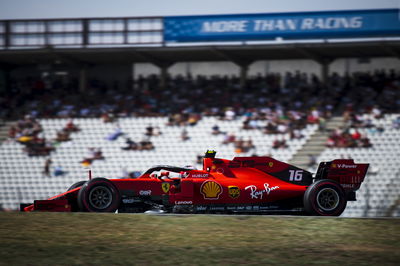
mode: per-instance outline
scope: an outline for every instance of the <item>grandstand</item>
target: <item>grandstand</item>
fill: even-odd
[[[180,29],[194,18],[188,17],[153,17],[149,18],[115,18],[0,21],[0,84],[3,89],[0,99],[3,135],[0,150],[0,202],[5,209],[18,209],[19,203],[42,199],[65,191],[73,183],[86,179],[89,167],[98,176],[113,178],[127,177],[131,173],[142,172],[156,164],[182,165],[197,165],[197,157],[209,149],[218,150],[218,157],[231,158],[235,156],[266,155],[304,167],[314,172],[317,167],[309,162],[309,156],[315,156],[318,162],[338,158],[354,158],[356,162],[371,163],[370,170],[358,194],[358,201],[349,203],[343,216],[355,217],[368,216],[400,216],[400,170],[399,166],[400,128],[393,125],[400,113],[400,67],[398,63],[400,51],[399,26],[386,22],[377,26],[381,32],[367,28],[338,29],[334,36],[327,28],[317,33],[296,28],[296,38],[281,29],[262,34],[251,32],[246,37],[220,30],[203,35]],[[337,129],[349,130],[353,128],[348,119],[349,114],[370,121],[372,127],[358,127],[359,132],[370,141],[370,147],[325,147],[329,134]],[[350,20],[356,15],[367,20],[368,16],[387,17],[399,14],[397,10],[365,11],[320,13],[312,14],[327,18],[331,15],[340,15]],[[31,154],[30,148],[20,137],[43,139],[50,150],[44,154]],[[71,119],[81,130],[67,135],[72,140],[58,141],[59,134]],[[135,142],[150,141],[154,148],[129,150],[122,149],[127,143],[127,137]],[[90,167],[81,165],[90,152],[89,148],[101,149],[104,159],[92,160]],[[37,127],[36,133],[24,134],[24,127],[10,134],[12,126],[24,124],[27,119],[35,122],[29,129]],[[219,19],[238,20],[235,16],[204,16],[196,19],[204,23],[213,23]],[[162,134],[146,137],[147,127],[157,127]],[[175,115],[182,115],[180,123],[171,123]],[[44,168],[49,157],[52,161],[48,173]],[[239,145],[238,141],[252,143],[245,149]],[[305,21],[309,14],[293,14]],[[114,117],[111,122],[104,122],[104,115]],[[229,136],[234,135],[235,141],[224,143]],[[273,16],[286,20],[287,13]],[[277,142],[285,142],[282,148],[274,147]],[[220,134],[213,134],[213,129],[217,124]],[[357,67],[351,69],[350,62],[357,62]],[[114,132],[119,132],[118,137],[109,138]],[[184,130],[189,139],[181,139]],[[55,174],[55,168],[62,169],[61,173]],[[267,13],[261,19],[271,19]],[[255,19],[250,14],[248,20]]]
[[[365,181],[357,194],[358,198],[356,202],[348,202],[348,207],[343,215],[357,217],[368,216],[372,217],[379,216],[399,216],[400,209],[398,205],[400,184],[399,151],[400,145],[399,141],[400,131],[392,127],[392,123],[398,115],[389,114],[380,119],[375,119],[369,115],[365,115],[366,118],[371,118],[377,126],[381,127],[385,130],[381,133],[364,129],[360,129],[361,133],[367,135],[371,140],[373,148],[327,148],[318,156],[318,161],[328,161],[337,158],[351,158],[358,162],[366,162],[370,163],[370,169]]]
[[[238,132],[238,136],[252,139],[258,150],[245,153],[239,155],[250,155],[254,152],[261,154],[272,154],[275,158],[288,161],[307,139],[305,138],[299,141],[288,141],[289,149],[273,151],[271,147],[275,136],[263,136],[261,132],[250,132],[241,130],[241,121],[219,121],[214,117],[206,117],[195,126],[186,128],[191,139],[182,143],[180,139],[181,127],[171,126],[166,126],[167,118],[122,118],[118,120],[123,132],[133,138],[141,138],[147,126],[151,124],[160,126],[162,135],[150,138],[157,149],[146,151],[125,151],[120,149],[125,145],[122,138],[115,141],[107,141],[106,136],[112,131],[115,125],[105,124],[99,119],[75,119],[75,123],[80,126],[81,132],[75,134],[71,142],[62,143],[51,156],[54,165],[59,165],[66,171],[66,175],[46,177],[43,172],[46,157],[29,157],[23,151],[23,145],[12,141],[3,143],[1,151],[2,168],[1,175],[1,192],[2,199],[6,199],[4,207],[17,209],[19,202],[28,201],[39,198],[45,198],[64,191],[73,183],[87,179],[87,171],[79,162],[88,154],[87,147],[101,147],[105,159],[100,161],[94,161],[91,168],[95,176],[103,176],[113,178],[125,176],[124,171],[132,172],[137,171],[142,172],[154,165],[161,164],[184,166],[189,164],[196,165],[196,157],[203,154],[208,149],[216,149],[220,158],[231,158],[236,155],[232,145],[222,145],[223,135],[213,136],[210,129],[217,122],[222,130],[227,131]],[[56,131],[66,123],[67,119],[45,119],[40,121],[46,134],[50,138],[54,136]],[[302,131],[307,137],[315,130],[316,126],[309,126]],[[44,191],[36,191],[36,187]]]

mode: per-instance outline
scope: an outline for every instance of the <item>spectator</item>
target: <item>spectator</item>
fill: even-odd
[[[110,141],[114,141],[118,139],[118,138],[124,134],[118,124],[117,126],[114,131],[114,132],[109,135],[106,139]]]
[[[88,167],[94,162],[92,161],[99,160],[104,160],[105,158],[102,153],[102,152],[101,148],[97,148],[91,147],[89,148],[88,149],[89,155],[81,161],[79,162],[81,163],[83,167]]]
[[[102,121],[105,123],[111,123],[115,121],[115,118],[113,114],[111,113],[106,112],[102,114],[101,117]]]
[[[228,133],[230,134],[225,134],[224,139],[222,143],[222,144],[226,144],[235,143],[236,137],[233,133]]]
[[[142,150],[152,150],[154,149],[154,145],[153,144],[148,138],[144,138],[140,143],[139,149]]]
[[[61,130],[62,131],[57,131],[57,136],[55,140],[57,142],[66,142],[71,140],[70,136],[69,131]]]
[[[48,156],[51,152],[55,150],[45,139],[35,138],[32,139],[32,140],[27,143],[26,144],[24,150],[28,155],[29,156]]]
[[[400,129],[400,116],[397,116],[397,118],[393,120],[392,124],[392,128],[395,129]]]
[[[309,154],[308,157],[309,158],[307,166],[310,168],[316,166],[317,162],[317,157],[315,155],[311,154]]]
[[[244,152],[244,142],[243,138],[239,138],[237,141],[236,139],[234,143],[235,151],[236,153],[240,153]]]
[[[326,146],[330,148],[336,147],[335,146],[335,141],[333,136],[329,136],[326,142]]]
[[[153,136],[160,136],[162,133],[160,127],[156,126],[158,127],[154,127],[153,132]]]
[[[50,167],[52,163],[52,160],[49,158],[47,158],[45,162],[44,167],[43,174],[46,176],[50,176]]]
[[[138,144],[130,139],[131,138],[126,138],[126,142],[125,140],[126,146],[121,148],[123,150],[138,150],[139,148]]]
[[[188,134],[188,130],[187,132],[186,128],[184,128],[181,133],[181,139],[182,141],[186,141],[190,139],[189,135]]]
[[[274,149],[283,149],[288,147],[286,143],[286,140],[282,139],[282,140],[275,139],[273,143],[272,149],[273,148]]]
[[[249,138],[249,139],[243,142],[243,144],[242,148],[243,152],[248,152],[253,149],[255,149],[255,145],[253,143],[252,139]]]
[[[371,112],[374,117],[374,118],[379,119],[381,119],[383,116],[382,112],[378,106],[376,105],[372,108]]]
[[[197,155],[196,158],[196,164],[202,165],[203,161],[203,155]]]
[[[373,146],[372,145],[370,141],[367,137],[362,137],[361,140],[361,147],[365,148],[369,148]]]
[[[65,172],[62,168],[61,166],[56,166],[54,170],[54,176],[61,176],[65,174]]]
[[[242,128],[247,130],[248,129],[252,129],[250,125],[251,118],[249,117],[245,117],[247,118],[243,121],[243,125]]]
[[[221,132],[220,129],[218,125],[214,125],[212,128],[212,133],[211,131],[212,135],[218,135],[223,133]]]
[[[154,129],[152,125],[148,125],[146,128],[146,131],[145,135],[149,137],[153,136],[153,131]]]
[[[275,124],[272,122],[267,122],[269,123],[265,126],[264,131],[263,129],[264,134],[275,134],[277,133],[277,129],[276,124]]]
[[[93,160],[88,158],[83,159],[81,162],[80,162],[83,167],[87,167],[91,166]]]
[[[200,119],[200,116],[197,114],[191,114],[189,117],[188,122],[187,120],[187,124],[191,126],[195,126]]]
[[[302,139],[304,136],[299,129],[291,129],[290,133],[290,137],[292,140],[295,139]]]
[[[15,138],[18,131],[17,130],[16,126],[11,126],[9,129],[8,133],[8,137],[13,139]]]
[[[235,119],[236,114],[234,110],[232,110],[234,109],[230,107],[226,109],[224,119],[225,120],[231,121]]]
[[[326,119],[324,117],[320,117],[319,120],[319,131],[325,132],[326,130]]]
[[[74,124],[72,119],[70,119],[63,129],[63,131],[71,133],[73,132],[77,132],[81,130],[79,128],[78,126]]]
[[[94,160],[103,160],[105,159],[102,152],[101,148],[92,148],[91,153],[92,151],[92,155],[91,159]]]

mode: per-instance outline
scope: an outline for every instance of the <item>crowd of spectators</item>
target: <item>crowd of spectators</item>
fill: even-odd
[[[97,147],[89,147],[88,150],[88,156],[84,158],[81,162],[82,166],[87,167],[91,165],[95,160],[105,160],[105,158],[103,155],[102,149]]]
[[[240,154],[241,153],[246,153],[251,151],[255,152],[256,147],[253,143],[253,140],[250,138],[245,139],[241,137],[239,138],[236,137],[235,134],[231,133],[221,133],[224,134],[224,138],[222,142],[222,144],[226,145],[229,144],[233,144],[234,149],[236,153]]]
[[[265,120],[271,123],[268,130],[273,131],[287,131],[291,128],[301,127],[308,123],[316,123],[320,117],[328,117],[343,104],[351,104],[354,112],[370,111],[373,106],[378,106],[384,112],[394,112],[400,109],[399,95],[400,75],[393,70],[389,71],[382,70],[371,73],[367,72],[355,73],[343,76],[333,73],[329,78],[327,84],[323,84],[317,76],[297,72],[283,75],[271,73],[248,78],[244,87],[240,87],[238,77],[218,76],[177,76],[168,78],[166,88],[162,88],[159,76],[153,75],[146,77],[140,76],[134,81],[128,81],[126,86],[114,85],[110,87],[97,80],[90,80],[85,92],[79,92],[76,79],[67,82],[58,80],[50,81],[38,78],[28,78],[21,80],[11,80],[11,90],[0,98],[2,109],[1,117],[10,118],[16,114],[15,110],[20,109],[34,117],[102,117],[105,122],[111,122],[118,117],[133,116],[169,116],[169,125],[195,125],[202,115],[215,115],[226,120],[234,120],[238,115],[247,117],[243,127],[250,129],[259,127],[257,120]]]
[[[24,146],[23,150],[30,156],[42,156],[49,155],[54,149],[53,145],[49,141],[44,138],[42,126],[40,124],[37,120],[29,115],[25,115],[22,119],[18,120],[16,124],[10,127],[8,134],[8,137],[20,143]]]
[[[137,151],[152,150],[155,148],[153,144],[150,139],[151,138],[145,137],[140,141],[138,142],[133,141],[130,137],[129,137],[125,139],[125,146],[120,148],[123,150],[130,151]]]
[[[400,72],[379,70],[373,73],[367,72],[354,73],[341,76],[336,73],[330,75],[325,85],[317,76],[298,72],[288,72],[284,75],[273,73],[249,77],[242,88],[238,77],[218,76],[176,76],[167,78],[166,87],[162,89],[160,77],[154,74],[147,77],[140,76],[135,80],[127,81],[125,85],[117,84],[108,86],[98,80],[90,80],[85,91],[79,91],[77,80],[64,81],[35,78],[28,78],[20,80],[11,80],[11,90],[0,96],[1,117],[10,119],[21,113],[29,114],[18,121],[17,125],[10,128],[9,136],[24,145],[28,155],[49,155],[55,148],[54,143],[71,140],[71,134],[80,130],[71,120],[65,127],[58,132],[55,140],[50,141],[41,136],[42,129],[36,118],[99,117],[106,123],[116,123],[116,129],[106,137],[110,142],[125,136],[126,145],[122,150],[149,150],[154,149],[151,138],[162,134],[158,126],[148,125],[142,140],[133,140],[124,134],[118,124],[118,117],[145,116],[168,116],[167,126],[182,126],[180,140],[185,141],[191,139],[185,127],[194,126],[204,116],[216,116],[222,120],[231,121],[240,116],[245,118],[242,126],[243,130],[260,130],[266,134],[289,134],[291,139],[302,139],[301,130],[308,124],[318,124],[323,131],[326,120],[334,113],[343,113],[348,124],[345,129],[332,132],[327,142],[328,147],[368,147],[372,145],[366,137],[361,135],[357,129],[366,128],[380,132],[380,128],[375,126],[370,119],[364,119],[363,114],[368,113],[377,118],[381,118],[385,112],[400,112]],[[232,133],[222,132],[216,124],[212,129],[212,135],[225,134],[223,143],[233,143],[237,152],[252,150],[254,146],[251,140],[236,139]],[[272,146],[277,149],[286,147],[286,143],[277,139]],[[392,126],[399,128],[399,119]]]
[[[369,139],[369,138],[364,135],[363,135],[356,129],[348,129],[344,130],[340,129],[335,129],[329,136],[327,140],[326,145],[328,147],[351,148],[361,147],[362,148],[367,148],[372,147],[372,145]]]

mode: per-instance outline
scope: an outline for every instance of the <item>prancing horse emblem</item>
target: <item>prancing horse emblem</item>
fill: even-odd
[[[162,189],[164,193],[168,193],[170,189],[170,183],[165,182],[163,183],[162,184]]]

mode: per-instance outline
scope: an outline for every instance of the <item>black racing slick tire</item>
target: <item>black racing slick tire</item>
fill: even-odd
[[[80,187],[88,181],[80,181],[78,182],[77,182],[70,186],[67,190],[68,191],[72,190],[76,188]]]
[[[304,208],[307,213],[311,215],[324,216],[340,216],[346,208],[347,202],[346,195],[344,190],[340,184],[333,180],[323,179],[317,181],[309,186],[306,191],[303,198]]]
[[[78,194],[78,204],[80,211],[97,212],[115,212],[118,208],[120,204],[120,194],[118,190],[114,184],[110,180],[103,178],[94,178],[83,185],[80,190]]]

